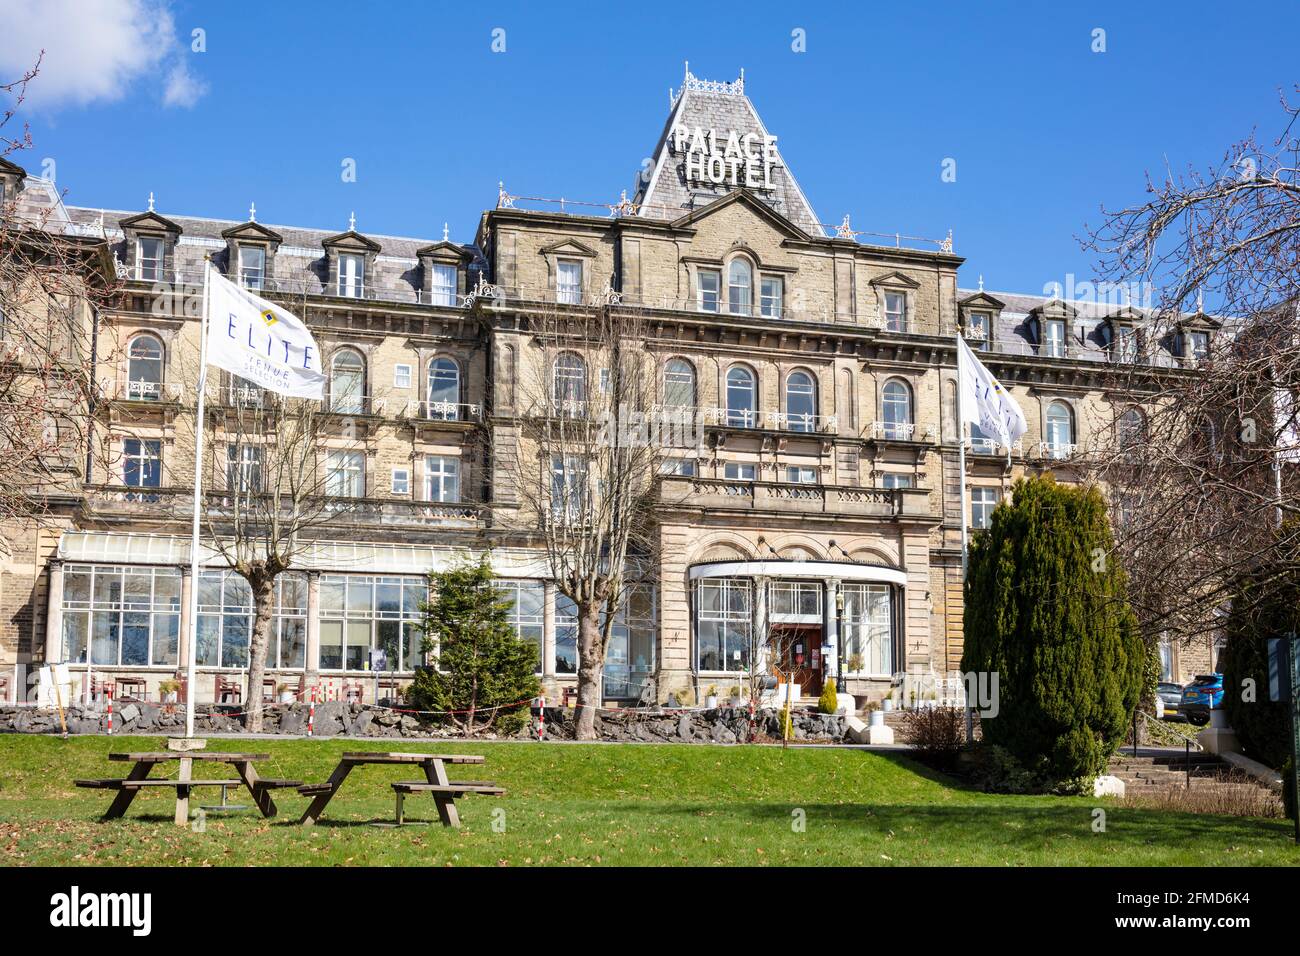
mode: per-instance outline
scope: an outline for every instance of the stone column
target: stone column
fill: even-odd
[[[53,558],[49,561],[48,570],[47,603],[44,663],[51,664],[63,660],[62,608],[63,592],[63,559]],[[89,647],[87,653],[89,660]]]
[[[836,599],[840,592],[840,579],[829,578],[824,580],[824,592],[825,596],[823,653],[825,661],[824,672],[826,677],[837,679],[837,692],[846,693],[839,674],[839,644],[838,621],[839,617]]]
[[[315,685],[319,680],[320,630],[320,572],[315,570],[307,571],[307,613],[305,625],[306,632],[305,663],[305,682],[308,687]]]
[[[770,664],[770,650],[767,631],[770,627],[767,605],[769,578],[761,576],[753,578],[754,596],[753,604],[754,618],[754,641],[757,660],[749,662],[751,671],[756,674],[766,674]]]
[[[542,666],[543,680],[550,683],[554,682],[556,675],[556,602],[557,588],[553,581],[545,581],[544,586]]]

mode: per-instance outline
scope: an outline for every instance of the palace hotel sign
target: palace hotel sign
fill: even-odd
[[[677,124],[672,131],[673,152],[684,159],[684,174],[688,182],[725,186],[743,186],[758,190],[770,190],[775,188],[771,175],[779,162],[775,146],[777,137],[768,134],[746,133],[730,130],[722,137],[714,128],[692,127]]]

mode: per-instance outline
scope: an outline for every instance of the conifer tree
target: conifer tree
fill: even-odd
[[[985,742],[1004,747],[1046,784],[1054,786],[1095,777],[1124,738],[1143,690],[1146,650],[1126,595],[1126,577],[1115,559],[1105,500],[1095,487],[1086,489],[1057,484],[1049,475],[1016,482],[1011,501],[995,510],[990,528],[975,535],[970,548],[965,595],[965,640],[962,671],[998,672],[998,714],[981,719]]]

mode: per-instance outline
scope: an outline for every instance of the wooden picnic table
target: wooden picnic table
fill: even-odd
[[[505,791],[489,781],[452,781],[447,778],[446,764],[484,764],[484,756],[391,752],[345,752],[327,782],[298,787],[299,793],[314,797],[299,822],[304,825],[314,824],[355,766],[386,765],[418,766],[423,769],[426,781],[402,781],[392,784],[397,799],[396,824],[404,824],[403,797],[409,793],[429,792],[434,800],[443,826],[460,827],[460,820],[455,805],[456,797],[470,793],[501,794]]]
[[[190,792],[198,786],[246,787],[265,818],[275,817],[277,810],[270,790],[301,786],[303,781],[261,778],[253,763],[270,759],[270,754],[194,750],[186,751],[112,753],[108,755],[110,761],[134,763],[133,767],[125,779],[107,778],[75,780],[75,786],[92,789],[109,789],[119,791],[102,819],[111,819],[123,816],[140,791],[149,787],[174,787],[176,791],[176,807],[174,821],[178,826],[188,825]],[[197,779],[192,776],[194,761],[229,764],[234,767],[238,779]],[[179,773],[176,779],[148,777],[154,767],[172,761],[179,761]]]

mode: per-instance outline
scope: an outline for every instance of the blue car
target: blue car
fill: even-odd
[[[1222,707],[1224,690],[1222,673],[1216,673],[1205,675],[1198,675],[1183,689],[1180,710],[1184,717],[1193,724],[1201,726],[1209,723],[1211,710]]]

